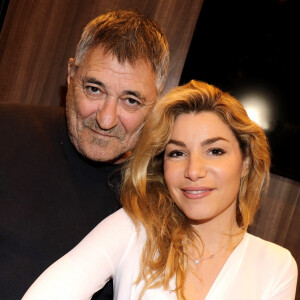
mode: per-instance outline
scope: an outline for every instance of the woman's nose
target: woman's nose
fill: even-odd
[[[185,177],[191,179],[189,180],[195,181],[206,176],[207,172],[206,163],[204,158],[199,155],[194,155],[196,156],[190,156],[190,157],[187,164],[185,172]]]

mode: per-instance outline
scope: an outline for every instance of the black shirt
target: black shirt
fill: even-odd
[[[94,162],[86,159],[78,153],[71,143],[68,136],[65,119],[65,112],[63,108],[0,103],[0,270],[0,299],[11,300],[20,299],[36,278],[52,263],[71,249],[104,218],[119,208],[118,193],[121,178],[118,166],[109,164]],[[92,299],[111,299],[111,286],[98,295]]]

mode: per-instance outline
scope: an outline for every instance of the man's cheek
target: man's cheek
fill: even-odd
[[[96,104],[86,100],[77,98],[75,101],[75,108],[76,114],[80,116],[81,118],[85,118],[97,112],[97,106]]]
[[[145,112],[139,112],[134,115],[133,114],[129,115],[124,115],[120,117],[120,120],[125,128],[127,132],[135,133],[139,132],[142,128],[144,124],[146,117],[146,116]]]

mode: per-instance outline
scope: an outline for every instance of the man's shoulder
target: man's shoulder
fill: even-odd
[[[47,106],[35,105],[24,104],[18,103],[8,103],[2,102],[0,105],[0,132],[12,132],[34,132],[38,129],[53,130],[53,128],[62,128],[65,121],[65,109],[62,107]]]
[[[65,118],[65,110],[61,107],[50,107],[35,105],[12,103],[0,103],[0,140],[3,145],[6,145],[5,149],[1,149],[1,152],[5,151],[8,156],[11,149],[32,149],[36,148],[37,152],[41,147],[45,148],[51,141],[61,140],[67,141],[67,132]]]
[[[63,116],[64,116],[65,112],[65,111],[64,107],[47,106],[37,105],[26,104],[20,103],[16,103],[0,102],[0,111],[1,119],[7,117],[22,119],[25,118],[29,119],[32,116],[40,117],[40,118],[44,117]]]

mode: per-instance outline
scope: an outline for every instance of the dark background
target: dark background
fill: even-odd
[[[7,9],[9,4],[9,0],[1,0],[0,3],[0,32],[1,32],[2,27],[5,17]]]
[[[272,120],[273,127],[265,131],[270,143],[272,155],[272,172],[295,180],[300,181],[300,154],[299,139],[300,135],[299,100],[300,61],[299,30],[299,8],[296,1],[287,0],[283,1],[272,0],[204,0],[194,35],[183,71],[180,83],[185,83],[192,79],[198,79],[215,85],[232,94],[240,100],[242,96],[250,93],[262,95],[267,98]]]

